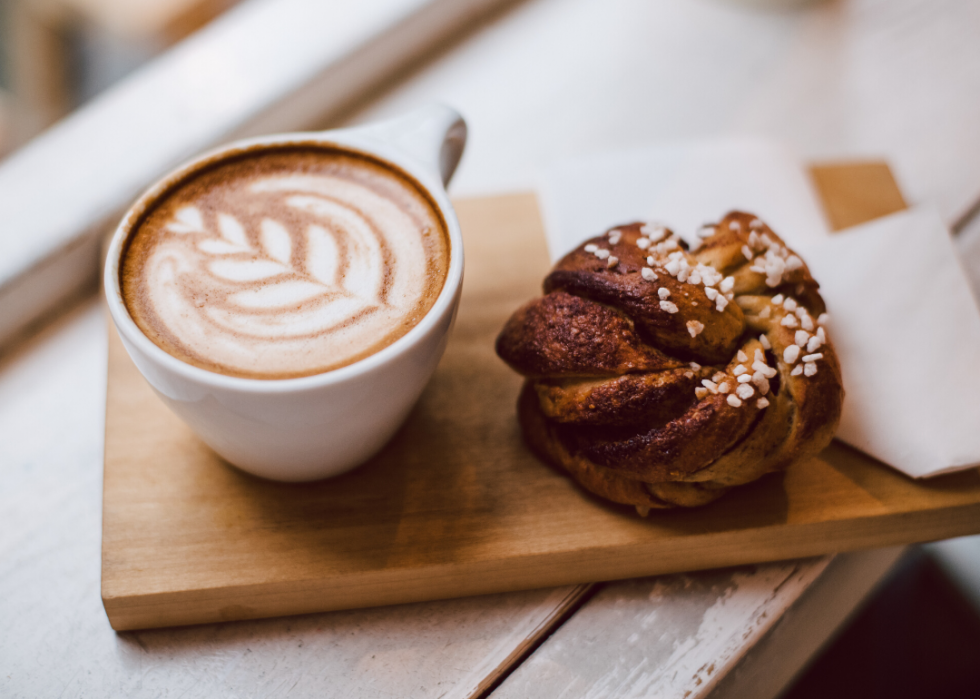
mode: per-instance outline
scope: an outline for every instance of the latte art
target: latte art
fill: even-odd
[[[156,344],[184,361],[225,374],[262,378],[282,378],[319,373],[350,364],[390,344],[407,332],[425,315],[442,289],[449,258],[447,237],[432,205],[411,182],[387,168],[353,155],[312,149],[255,153],[206,171],[178,186],[140,223],[124,257],[121,274],[124,299],[137,324]]]

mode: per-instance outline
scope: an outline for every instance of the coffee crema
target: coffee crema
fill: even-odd
[[[441,216],[421,188],[394,168],[362,156],[325,147],[259,148],[226,158],[190,174],[152,205],[131,232],[119,271],[124,304],[141,331],[166,352],[194,366],[227,375],[250,378],[277,379],[314,375],[349,365],[380,350],[402,337],[423,318],[441,293],[448,271],[451,245]]]

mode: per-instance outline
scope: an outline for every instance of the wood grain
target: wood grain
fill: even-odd
[[[636,579],[607,584],[509,676],[492,695],[493,699],[514,699],[530,697],[655,697],[659,699],[774,699],[897,559],[903,547],[719,570]]]
[[[601,588],[595,596],[504,682],[494,694],[494,699],[516,699],[520,697],[638,697],[675,698],[708,696],[718,681],[729,673],[747,648],[752,647],[824,571],[830,560],[825,558],[692,574],[669,575],[618,582]],[[594,648],[616,648],[615,654],[596,653]]]
[[[302,486],[271,483],[242,474],[217,458],[154,397],[113,336],[110,343],[105,456],[102,594],[107,613],[115,629],[176,625],[388,604],[579,583],[776,560],[963,535],[980,531],[980,474],[972,471],[917,483],[844,446],[835,443],[817,458],[735,491],[713,505],[694,511],[658,513],[643,521],[629,509],[597,501],[529,454],[521,440],[513,409],[520,380],[495,357],[492,346],[496,331],[516,305],[536,294],[548,262],[534,196],[516,195],[458,202],[467,253],[467,275],[457,325],[437,374],[403,429],[379,456],[350,475]]]

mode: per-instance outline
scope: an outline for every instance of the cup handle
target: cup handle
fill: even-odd
[[[448,185],[461,158],[467,140],[467,126],[461,115],[450,107],[440,104],[433,104],[393,119],[350,129],[347,132],[397,148],[439,175],[444,186]]]

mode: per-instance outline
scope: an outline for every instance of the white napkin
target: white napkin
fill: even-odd
[[[929,210],[908,211],[835,234],[831,234],[802,164],[790,151],[767,141],[745,140],[645,148],[560,162],[542,174],[540,192],[550,251],[554,260],[584,240],[616,224],[636,220],[658,220],[687,238],[703,223],[717,220],[731,208],[754,212],[803,255],[821,286],[831,316],[830,335],[842,363],[846,395],[838,438],[917,479],[980,465],[980,380],[980,315],[948,234],[937,213]]]
[[[980,316],[969,284],[960,266],[950,235],[937,211],[918,208],[851,228],[817,244],[798,246],[820,286],[831,315],[830,334],[843,366],[846,396],[838,438],[918,479],[980,465]]]
[[[819,201],[800,162],[789,150],[767,140],[727,140],[701,143],[649,147],[568,160],[556,164],[543,173],[539,187],[550,252],[554,261],[583,240],[620,223],[641,220],[659,220],[690,241],[702,223],[716,221],[735,208],[755,213],[780,234],[791,230],[798,240],[822,239],[830,234]]]

